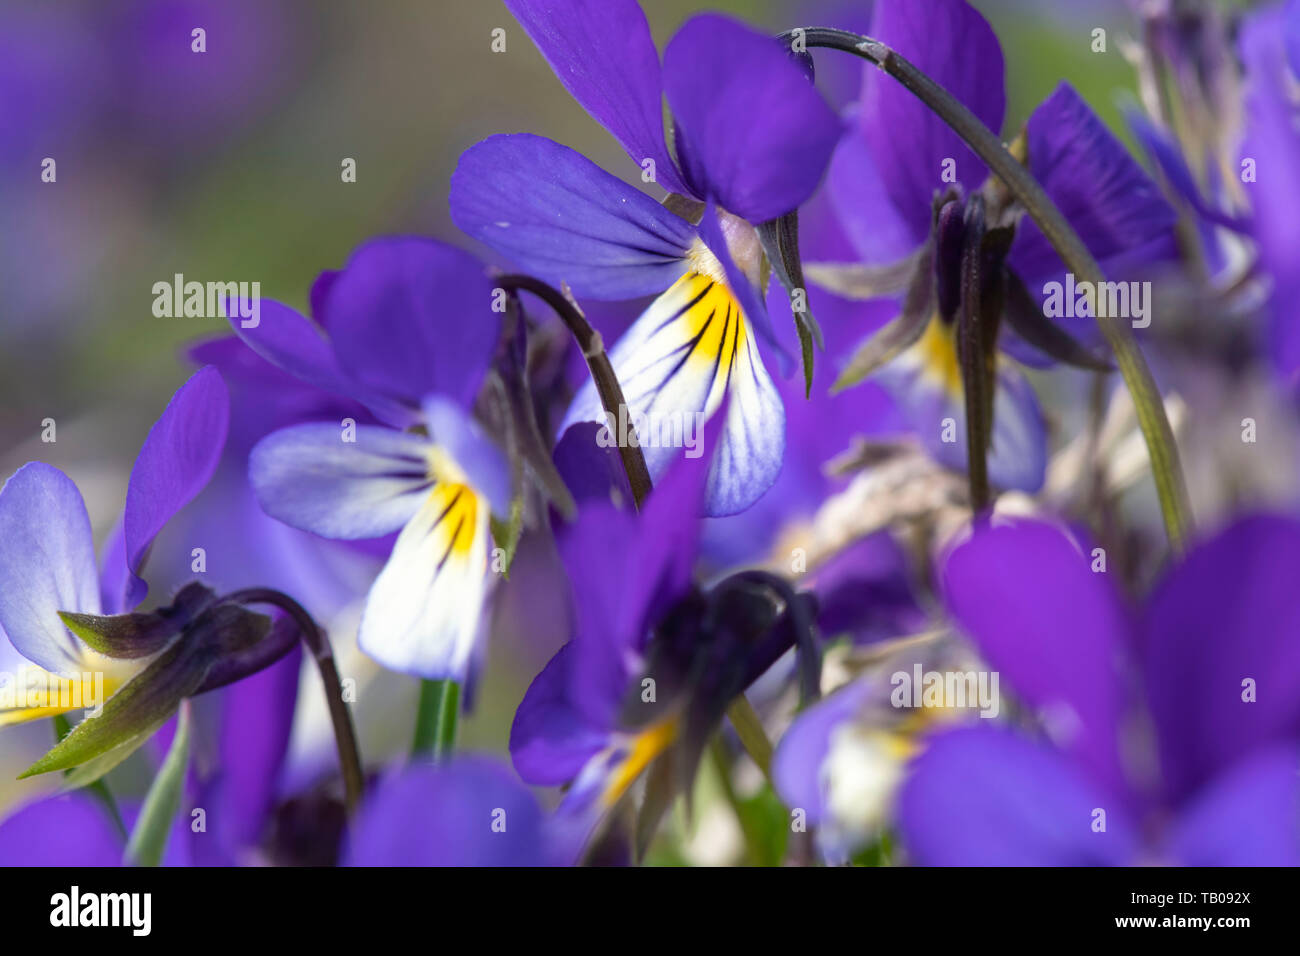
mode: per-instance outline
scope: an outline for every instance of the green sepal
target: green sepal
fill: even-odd
[[[800,341],[805,383],[805,397],[810,398],[814,371],[813,344],[824,351],[824,341],[821,329],[807,306],[807,293],[798,245],[798,212],[796,210],[757,226],[757,233],[766,257],[791,300],[791,307]],[[803,308],[796,308],[796,300],[802,297]]]
[[[134,660],[152,656],[164,648],[209,607],[215,599],[215,592],[199,583],[190,583],[181,589],[171,605],[149,612],[137,612],[115,615],[94,615],[62,611],[57,613],[73,634],[96,652],[113,659]]]
[[[87,716],[58,744],[20,775],[18,779],[75,767],[81,768],[111,754],[111,763],[97,762],[90,780],[82,774],[70,775],[67,786],[85,786],[124,760],[170,718],[182,700],[199,687],[217,657],[217,649],[188,639],[174,643],[104,704],[100,716]]]
[[[495,545],[504,551],[504,561],[500,572],[508,579],[509,571],[514,559],[522,533],[523,517],[523,498],[517,495],[511,502],[511,512],[508,520],[502,520],[493,514],[490,519],[490,527]]]

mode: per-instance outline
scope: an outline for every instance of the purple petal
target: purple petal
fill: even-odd
[[[1295,123],[1294,62],[1286,64],[1282,37],[1295,48],[1300,6],[1293,2],[1288,8],[1269,4],[1242,20],[1240,51],[1246,74],[1246,131],[1239,155],[1255,162],[1256,182],[1242,186],[1251,196],[1260,261],[1272,278],[1274,287],[1270,300],[1269,352],[1275,368],[1289,386],[1300,382],[1300,323],[1295,320],[1294,305],[1300,298],[1300,272],[1294,251],[1300,243],[1300,186],[1296,158],[1300,153],[1300,131]]]
[[[661,66],[644,14],[636,0],[506,0],[506,5],[537,46],[568,92],[617,139],[639,168],[647,158],[654,160],[656,179],[669,193],[686,193],[664,140]]]
[[[81,671],[82,647],[63,626],[58,610],[98,614],[101,606],[90,522],[77,485],[55,467],[35,462],[23,466],[0,488],[0,627],[22,656],[51,672]]]
[[[560,865],[565,861],[532,794],[504,767],[489,758],[466,756],[444,766],[414,765],[384,779],[370,792],[355,821],[344,861],[348,866],[531,866]]]
[[[428,454],[431,446],[426,437],[377,426],[355,426],[355,441],[345,441],[343,428],[331,423],[311,423],[283,429],[262,440],[249,455],[249,479],[265,512],[290,526],[329,538],[354,539],[381,537],[404,526],[427,499],[430,485]]]
[[[1300,733],[1300,603],[1296,599],[1296,584],[1300,569],[1300,524],[1291,518],[1259,516],[1242,519],[1189,554],[1159,586],[1148,604],[1143,652],[1149,700],[1159,734],[1161,765],[1169,798],[1175,802],[1256,749]],[[1249,679],[1254,685],[1253,695],[1248,695],[1243,683]]]
[[[217,768],[214,774],[204,781],[197,803],[207,810],[208,832],[191,838],[195,858],[203,864],[234,863],[261,841],[277,794],[281,768],[287,753],[298,691],[302,652],[297,648],[276,664],[221,691]]]
[[[154,539],[168,521],[200,492],[212,476],[221,458],[229,422],[229,394],[220,373],[211,365],[198,370],[175,394],[149,433],[132,469],[123,518],[123,530],[128,568],[138,577]],[[146,590],[141,581],[135,590]]]
[[[1300,0],[1293,0],[1287,5],[1285,14],[1284,39],[1288,63],[1291,71],[1296,77],[1300,77]]]
[[[664,88],[677,128],[677,147],[686,180],[698,197],[714,200],[729,211],[756,224],[773,219],[797,208],[812,195],[825,171],[842,130],[841,123],[782,44],[732,18],[705,13],[688,20],[669,43],[664,52]]]
[[[859,128],[869,144],[887,194],[901,218],[921,229],[929,227],[933,193],[947,186],[941,179],[945,160],[955,160],[956,178],[968,191],[979,187],[988,170],[964,141],[902,85],[873,66],[865,66],[863,97],[858,114]],[[1000,44],[986,20],[963,0],[894,0],[876,4],[871,35],[894,49],[967,106],[995,134],[1000,132],[1005,109],[1004,70]]]
[[[259,356],[302,382],[335,395],[363,402],[386,421],[404,427],[416,419],[413,410],[366,389],[350,378],[341,367],[334,350],[315,324],[295,310],[273,300],[265,300],[261,303],[259,324],[252,328],[244,328],[238,319],[232,319],[231,324],[238,336]]]
[[[19,809],[0,823],[0,865],[7,867],[57,866],[66,867],[112,867],[121,865],[125,844],[102,806],[83,791],[40,799]]]
[[[688,269],[684,257],[695,238],[695,228],[651,198],[599,168],[577,152],[542,137],[523,134],[491,137],[463,153],[451,181],[450,204],[452,218],[461,230],[517,263],[520,268],[557,286],[567,283],[576,295],[602,299],[624,299],[663,292]]]
[[[817,628],[828,639],[847,632],[857,645],[917,633],[925,627],[927,616],[918,603],[909,579],[907,557],[890,532],[882,531],[865,537],[842,550],[815,571],[813,581],[818,600]]]
[[[352,388],[327,340],[322,336],[319,328],[294,309],[273,300],[263,300],[261,306],[259,322],[255,327],[245,328],[237,319],[231,318],[231,326],[239,337],[257,354],[273,365],[284,370],[298,379],[323,390],[349,396]]]
[[[832,158],[828,176],[829,189],[835,200],[835,210],[839,220],[859,257],[867,263],[885,263],[902,259],[914,251],[929,235],[930,219],[906,219],[894,206],[889,198],[886,183],[879,173],[871,146],[859,129],[849,130],[839,143]]]
[[[459,405],[440,396],[430,396],[423,402],[423,410],[431,441],[446,452],[460,469],[465,472],[471,486],[490,501],[493,513],[500,517],[509,517],[511,505],[511,483],[509,466],[500,450],[481,431]]]
[[[610,744],[609,728],[592,725],[570,702],[572,643],[566,643],[531,683],[515,714],[510,733],[510,752],[515,770],[528,783],[541,786],[558,786],[573,780],[590,759]],[[617,682],[604,687],[613,691],[611,704],[616,706],[621,696],[622,685]]]
[[[724,414],[719,413],[705,425],[704,454],[695,459],[682,456],[673,463],[636,516],[602,503],[588,504],[560,541],[562,558],[574,591],[576,619],[570,675],[570,699],[584,718],[595,726],[612,727],[627,678],[627,661],[641,649],[647,628],[684,595],[690,585],[713,449],[716,449]]]
[[[1125,704],[1118,664],[1128,645],[1129,622],[1106,575],[1089,570],[1091,559],[1055,526],[1033,521],[1020,521],[978,529],[949,555],[942,574],[946,601],[953,615],[991,665],[1003,675],[1022,700],[1043,715],[1049,731],[1063,749],[1077,757],[1102,787],[1117,795],[1125,793],[1118,752],[1118,730]]]
[[[1172,258],[1175,252],[1173,229],[1177,217],[1154,182],[1069,84],[1063,83],[1032,114],[1027,125],[1029,168],[1108,274],[1128,272],[1145,263]],[[1059,279],[1065,270],[1062,260],[1028,216],[1022,218],[1007,262],[1035,290],[1046,279]]]
[[[313,282],[309,292],[309,304],[311,316],[317,323],[323,326],[326,320],[326,303],[335,282],[341,274],[341,270],[323,270]]]
[[[628,502],[632,500],[631,490],[617,447],[601,447],[597,440],[598,432],[605,426],[594,422],[578,422],[564,431],[553,452],[556,468],[577,502],[582,503],[587,501]]]
[[[231,393],[231,418],[225,458],[229,460],[246,458],[247,453],[257,441],[282,427],[307,421],[340,420],[350,417],[363,424],[374,424],[375,417],[359,402],[307,383],[268,361],[237,336],[229,335],[193,344],[186,350],[188,359],[200,365],[215,364]],[[414,423],[414,409],[403,411],[403,421]]]
[[[1217,779],[1181,814],[1170,840],[1170,851],[1178,862],[1192,866],[1300,866],[1300,779],[1297,775],[1297,747],[1288,745],[1258,753],[1225,776]]]
[[[102,613],[112,615],[129,612],[143,600],[147,593],[147,586],[132,573],[128,565],[123,520],[119,518],[102,546],[99,575]]]
[[[627,595],[635,578],[637,531],[635,516],[608,503],[596,501],[581,509],[575,522],[560,534],[558,544],[574,597],[575,623],[571,663],[566,666],[570,688],[568,697],[583,720],[595,727],[612,728],[627,678],[626,664],[629,652],[635,649],[640,621],[631,618],[645,609],[629,607]]]
[[[935,737],[913,765],[899,797],[899,824],[905,845],[916,864],[945,866],[1075,866],[1124,865],[1132,860],[1136,839],[1124,811],[1058,753],[1003,729],[979,727],[954,730]],[[1105,831],[1093,830],[1096,810],[1105,810]]]
[[[493,311],[493,287],[480,262],[464,251],[434,240],[415,238],[383,238],[364,243],[351,256],[345,268],[332,279],[320,311],[343,372],[366,389],[414,406],[434,391],[453,397],[468,407],[477,395],[498,341],[502,314]]]

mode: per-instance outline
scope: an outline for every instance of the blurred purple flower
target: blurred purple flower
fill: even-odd
[[[645,646],[649,628],[690,591],[700,523],[698,516],[708,472],[708,456],[698,459],[678,458],[637,515],[595,499],[587,503],[558,543],[571,586],[574,615],[573,635],[533,681],[516,713],[511,732],[510,749],[516,770],[525,781],[539,785],[561,785],[582,776],[582,785],[571,792],[570,802],[582,806],[594,800],[606,806],[618,797],[649,761],[673,743],[677,729],[668,715],[633,733],[621,730],[621,705]]]
[[[911,265],[895,288],[881,287],[881,294],[907,294],[905,314],[916,333],[876,374],[898,399],[922,442],[939,463],[965,470],[967,449],[963,441],[945,441],[941,421],[950,417],[963,432],[966,412],[953,318],[960,299],[954,275],[968,239],[961,222],[989,170],[959,136],[903,86],[874,67],[866,67],[855,121],[835,152],[829,180],[844,227],[863,263]],[[1173,213],[1144,172],[1068,84],[1062,84],[1030,117],[1026,131],[1028,166],[1112,279],[1140,264],[1173,255]],[[993,132],[1001,131],[1005,107],[1002,51],[990,25],[964,0],[901,0],[876,6],[871,35],[891,46],[960,100]],[[1003,487],[1035,492],[1042,484],[1046,460],[1045,424],[1031,387],[1011,364],[999,360],[989,467],[991,481]],[[1036,287],[1065,278],[1062,261],[1032,220],[1021,215],[1005,262],[1006,310],[1013,327],[1020,316],[1043,322]],[[998,344],[1010,356],[1035,367],[1051,363],[1045,354],[1008,328]],[[1074,322],[1071,332],[1085,339],[1096,338],[1091,320]],[[919,270],[934,270],[930,281]],[[944,191],[942,211],[935,203]]]
[[[1296,772],[1300,735],[1300,605],[1294,600],[1294,582],[1300,567],[1300,524],[1288,517],[1246,517],[1196,548],[1165,576],[1139,614],[1131,614],[1104,574],[1090,571],[1091,558],[1055,526],[1026,521],[979,530],[949,555],[943,574],[947,604],[959,624],[1045,725],[1046,741],[1001,728],[962,729],[936,735],[913,766],[900,798],[900,829],[913,860],[930,865],[1070,865],[1172,862],[1194,865],[1300,865],[1300,782]],[[1142,775],[1158,765],[1158,780]]]
[[[226,141],[237,127],[248,125],[274,104],[277,94],[287,86],[296,66],[298,36],[304,28],[301,18],[292,22],[281,0],[133,0],[104,13],[104,35],[111,38],[113,68],[108,89],[112,98],[113,118],[130,128],[133,139],[150,141],[168,152],[196,152]],[[193,31],[203,29],[204,52],[195,52]]]
[[[89,518],[77,486],[58,469],[35,461],[22,467],[0,488],[0,633],[22,657],[49,672],[58,675],[104,672],[107,694],[133,675],[136,665],[103,658],[74,636],[59,617],[59,611],[98,615],[125,613],[141,602],[149,589],[139,576],[157,534],[169,520],[198,494],[215,470],[225,439],[229,415],[227,390],[216,368],[204,367],[179,389],[151,430],[132,468],[122,521],[105,546],[102,564],[97,571]],[[64,712],[70,708],[43,707],[30,710],[19,708],[0,713],[0,725]]]
[[[1241,151],[1242,160],[1253,160],[1257,180],[1247,186],[1253,201],[1253,231],[1261,264],[1273,283],[1268,300],[1268,350],[1277,373],[1292,388],[1300,384],[1300,269],[1295,252],[1300,244],[1300,111],[1294,92],[1300,76],[1295,64],[1300,28],[1300,0],[1265,7],[1247,17],[1242,25],[1239,42],[1247,83],[1246,104],[1247,124]]]
[[[103,95],[103,85],[95,80],[107,71],[103,52],[96,47],[92,31],[71,21],[66,15],[34,5],[7,5],[0,13],[0,165],[30,164],[28,172],[34,181],[39,174],[39,164],[44,157],[60,155],[63,149],[77,145],[86,139]]]
[[[492,310],[493,288],[481,263],[465,252],[431,240],[396,238],[370,241],[356,250],[344,271],[324,273],[313,288],[312,301],[328,340],[304,317],[277,303],[265,303],[260,324],[247,330],[234,320],[237,333],[260,355],[309,384],[361,402],[394,426],[421,425],[420,433],[346,421],[297,424],[264,437],[249,454],[249,479],[265,513],[295,528],[338,540],[374,539],[399,532],[388,561],[370,589],[357,640],[363,650],[388,668],[429,678],[466,679],[475,661],[489,587],[490,514],[510,514],[510,475],[504,457],[469,418],[498,343],[501,316]]]
[[[446,765],[415,764],[389,774],[371,790],[353,825],[344,862],[349,866],[562,866],[573,862],[577,846],[562,821],[546,816],[526,787],[505,767],[490,758],[461,755]]]

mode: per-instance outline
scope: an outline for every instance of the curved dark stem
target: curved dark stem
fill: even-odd
[[[616,434],[621,411],[626,405],[624,395],[599,335],[581,313],[563,294],[546,283],[529,276],[512,274],[499,277],[496,282],[509,292],[527,291],[541,299],[557,313],[568,328],[582,351],[612,430]],[[628,441],[618,443],[620,456],[637,508],[641,507],[653,486],[643,454],[629,422]]]
[[[985,281],[982,251],[985,229],[983,205],[977,195],[967,209],[965,229],[967,245],[961,261],[961,303],[956,329],[957,346],[966,410],[967,469],[972,512],[977,519],[989,511],[991,498],[987,458],[993,424],[993,406],[995,386],[993,341],[986,334],[985,324],[996,317],[984,311]]]
[[[192,696],[198,696],[234,683],[274,665],[291,652],[299,642],[299,627],[292,618],[282,617],[275,621],[270,632],[251,648],[223,657],[214,664],[202,683]]]
[[[341,684],[330,644],[324,631],[297,601],[279,591],[263,588],[251,588],[234,592],[221,598],[221,603],[244,604],[263,604],[275,606],[290,616],[297,625],[303,640],[316,662],[322,681],[336,740],[345,790],[345,801],[350,815],[358,807],[363,793],[364,775],[355,731],[347,705],[343,699]]]
[[[787,45],[798,38],[807,47],[830,48],[853,54],[874,64],[902,84],[957,133],[989,167],[1027,211],[1077,279],[1097,288],[1105,279],[1092,254],[1039,183],[970,110],[935,81],[879,40],[832,28],[810,27],[780,35]],[[1185,546],[1191,522],[1186,489],[1171,428],[1158,389],[1129,327],[1116,317],[1099,315],[1094,303],[1093,312],[1116,357],[1116,362],[1134,401],[1149,456],[1168,538],[1175,553]]]

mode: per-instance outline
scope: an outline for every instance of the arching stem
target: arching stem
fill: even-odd
[[[305,609],[294,599],[278,591],[264,588],[251,588],[234,592],[221,599],[223,603],[246,604],[262,604],[274,606],[288,614],[297,625],[303,640],[316,662],[321,678],[335,736],[345,790],[345,802],[350,814],[354,813],[360,803],[364,787],[364,774],[355,732],[348,707],[343,698],[341,683],[327,636]]]
[[[1095,291],[1104,280],[1101,269],[1079,236],[1034,177],[963,103],[885,44],[874,39],[838,29],[814,27],[783,33],[782,41],[848,52],[873,63],[907,88],[948,125],[975,151],[1030,215],[1079,282]],[[1176,553],[1185,549],[1191,523],[1186,489],[1174,438],[1158,389],[1129,326],[1116,316],[1097,316],[1097,321],[1115,356],[1117,364],[1133,400],[1150,459],[1153,476],[1170,545]],[[1094,296],[1091,303],[1094,316],[1098,313]]]
[[[616,429],[625,400],[622,390],[599,335],[576,307],[560,292],[542,281],[526,275],[506,275],[498,278],[497,283],[509,292],[527,291],[541,299],[557,313],[573,335],[586,361],[608,420]],[[642,451],[629,424],[628,441],[618,443],[620,456],[638,510],[653,487]]]

